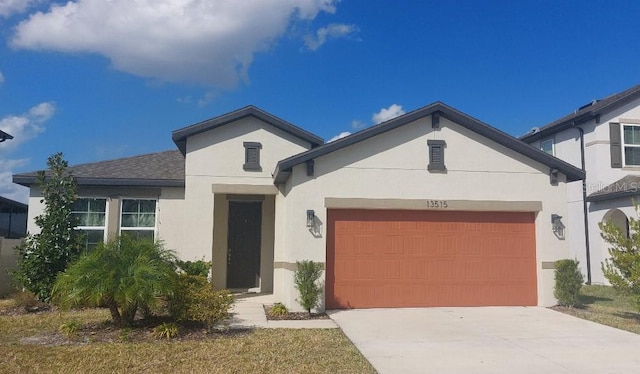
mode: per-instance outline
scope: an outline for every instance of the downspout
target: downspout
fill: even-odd
[[[590,244],[589,237],[589,229],[588,208],[586,199],[587,195],[586,173],[585,164],[584,130],[580,127],[573,121],[572,126],[578,130],[580,134],[581,165],[582,170],[585,172],[585,179],[582,180],[582,198],[584,221],[585,248],[586,252],[587,281],[585,284],[590,285],[592,281],[591,272]]]

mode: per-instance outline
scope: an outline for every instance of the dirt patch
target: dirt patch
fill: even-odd
[[[264,305],[264,309],[267,320],[305,320],[326,319],[330,319],[326,313],[312,313],[310,314],[306,312],[289,312],[283,315],[270,315],[269,312],[272,306],[270,305]]]

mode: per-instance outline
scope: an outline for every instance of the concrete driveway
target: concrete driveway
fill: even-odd
[[[534,307],[486,307],[482,308],[443,308],[379,309],[328,311],[331,317],[376,369],[380,373],[581,373],[640,373],[640,335],[630,333],[573,317],[544,308]]]

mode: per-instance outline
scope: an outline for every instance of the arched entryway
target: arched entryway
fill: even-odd
[[[621,210],[617,209],[613,209],[608,211],[605,215],[603,219],[603,223],[610,222],[612,223],[621,229],[624,236],[629,238],[629,222],[627,217]]]

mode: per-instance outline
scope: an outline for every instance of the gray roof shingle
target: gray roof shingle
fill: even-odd
[[[531,132],[520,137],[520,139],[526,142],[531,142],[549,136],[572,126],[573,123],[578,124],[592,119],[607,111],[612,110],[628,103],[640,97],[640,84],[623,91],[609,96],[600,100],[595,100],[588,104],[581,107],[572,113],[545,125],[540,128],[535,132]]]
[[[137,156],[71,166],[67,169],[77,178],[78,185],[95,186],[184,186],[185,164],[185,159],[179,150],[174,150],[141,155]],[[13,182],[29,187],[37,182],[38,171],[13,175]]]
[[[617,198],[627,197],[631,197],[636,195],[640,195],[640,175],[626,175],[625,177],[591,194],[587,197],[587,201],[592,202],[596,202],[609,200]]]

